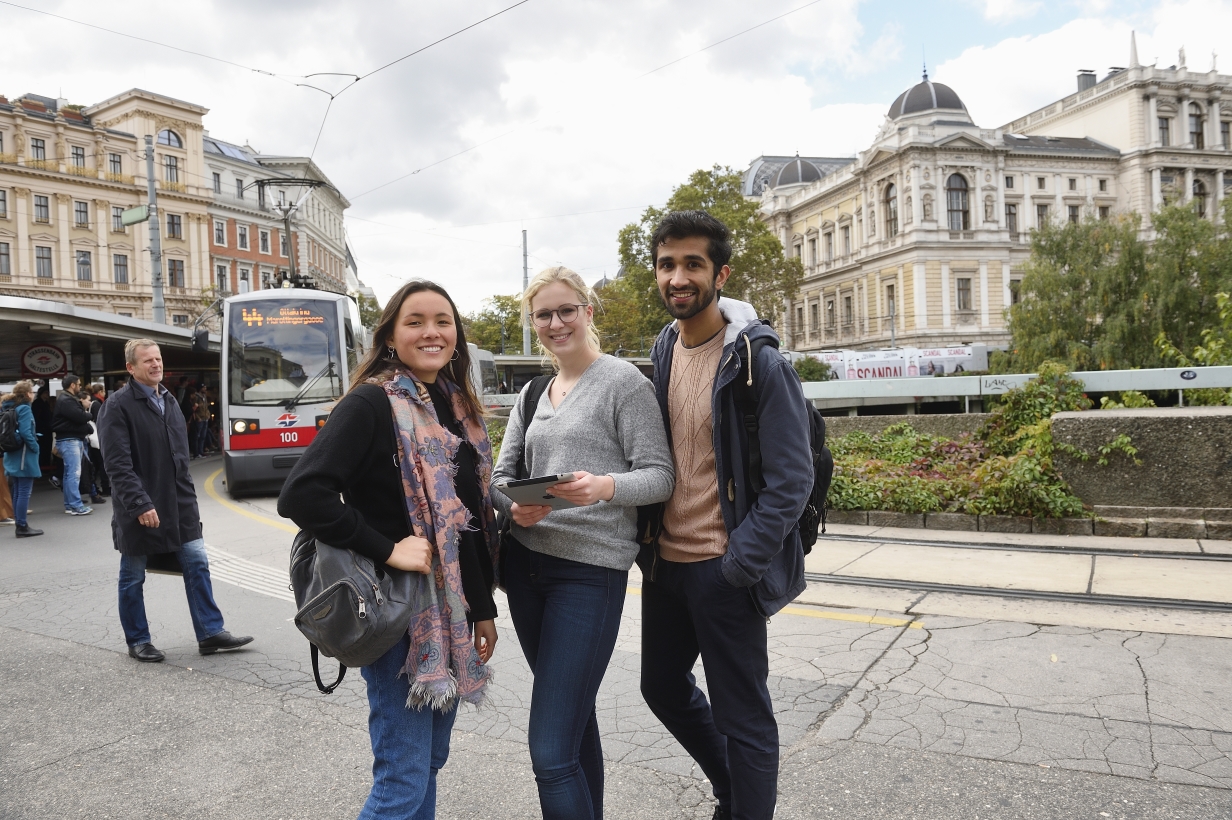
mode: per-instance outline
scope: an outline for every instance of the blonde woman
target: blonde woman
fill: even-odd
[[[602,353],[593,323],[593,295],[577,273],[559,266],[539,272],[524,293],[524,307],[556,373],[538,402],[522,418],[522,401],[512,410],[493,483],[516,479],[520,459],[529,477],[572,472],[574,480],[551,487],[550,493],[580,506],[556,511],[547,506],[522,507],[495,491],[492,502],[514,520],[501,574],[515,628],[534,678],[528,738],[544,819],[581,820],[602,817],[603,758],[595,712],[596,693],[614,650],[630,568],[638,552],[636,537],[637,506],[667,500],[674,486],[674,468],[660,411],[651,384],[633,365]]]

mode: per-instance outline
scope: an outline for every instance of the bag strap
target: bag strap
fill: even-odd
[[[340,685],[344,678],[347,670],[346,666],[339,662],[339,670],[337,678],[332,685],[326,686],[321,679],[319,668],[319,650],[315,644],[310,644],[311,663],[316,684],[319,690],[324,694],[330,694]]]
[[[757,411],[757,398],[753,374],[753,364],[757,359],[762,349],[773,342],[765,338],[750,340],[747,333],[742,333],[737,341],[737,356],[741,358],[742,366],[733,385],[735,404],[744,426],[748,444],[748,468],[749,485],[755,494],[760,494],[764,489],[764,480],[762,472],[762,459]],[[743,343],[744,350],[740,351]],[[742,351],[745,355],[740,357]]]
[[[523,479],[528,477],[525,461],[525,435],[533,420],[535,409],[553,377],[548,375],[541,375],[533,378],[523,394],[519,405],[523,426],[523,442],[517,465],[517,479]]]

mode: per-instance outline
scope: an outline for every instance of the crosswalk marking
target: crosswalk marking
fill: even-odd
[[[255,592],[278,599],[294,603],[294,596],[289,587],[290,581],[287,571],[254,562],[209,545],[205,547],[210,563],[210,570],[212,578]]]

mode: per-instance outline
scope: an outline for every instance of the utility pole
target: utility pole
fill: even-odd
[[[152,267],[153,321],[162,324],[166,323],[162,270],[160,226],[160,217],[157,208],[156,186],[154,172],[154,147],[152,135],[145,135],[148,192],[149,232]]]
[[[293,287],[296,280],[296,260],[294,244],[292,241],[291,222],[291,216],[295,207],[289,203],[283,203],[281,210],[283,211],[285,238],[287,243],[289,271],[289,280]]]
[[[523,315],[523,355],[527,356],[531,356],[531,340],[530,319],[527,307],[524,306],[522,311]],[[524,228],[522,232],[523,236],[523,293],[524,295],[529,286],[528,274],[527,232]]]

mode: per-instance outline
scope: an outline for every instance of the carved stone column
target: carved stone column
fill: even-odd
[[[30,189],[22,187],[13,188],[17,243],[17,265],[14,272],[22,276],[32,276],[33,272],[30,260],[31,252],[29,235],[30,201]]]
[[[53,281],[58,280],[61,287],[70,287],[76,278],[75,267],[75,260],[73,256],[69,230],[71,223],[71,215],[72,197],[67,194],[59,193],[55,195],[57,204],[56,215],[58,240],[59,276],[53,277]]]

